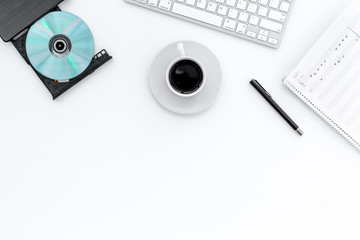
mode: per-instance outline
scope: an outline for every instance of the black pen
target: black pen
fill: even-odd
[[[268,92],[259,84],[257,80],[253,80],[249,82],[265,99],[281,116],[300,136],[303,135],[303,132],[293,120],[282,110],[280,106],[276,103]]]

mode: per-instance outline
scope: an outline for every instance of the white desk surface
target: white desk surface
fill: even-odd
[[[54,102],[43,84],[10,44],[0,43],[1,58],[0,117],[0,240],[7,240],[116,240],[320,240],[360,240],[360,154],[298,99],[282,84],[281,79],[292,69],[350,0],[297,0],[280,50],[274,50],[127,4],[120,0],[66,0],[60,7],[83,18],[92,29],[98,50],[105,48],[114,56],[113,60]],[[159,106],[152,97],[147,83],[147,71],[156,54],[166,45],[179,40],[192,40],[200,42],[212,49],[222,63],[224,82],[222,92],[215,106],[201,115],[185,117],[170,113]],[[250,78],[257,78],[301,127],[306,133],[301,138],[278,116],[249,84]]]

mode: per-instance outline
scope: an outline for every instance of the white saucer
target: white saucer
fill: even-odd
[[[158,54],[151,67],[149,77],[150,88],[156,100],[165,108],[173,112],[180,114],[194,114],[202,112],[212,106],[215,102],[221,88],[222,82],[222,71],[217,57],[212,53],[210,49],[199,43],[190,41],[183,41],[174,43],[166,47]],[[193,97],[182,97],[173,93],[166,82],[166,73],[169,66],[173,61],[181,56],[178,50],[178,43],[183,44],[186,56],[196,59],[201,63],[207,76],[206,83],[201,91]]]

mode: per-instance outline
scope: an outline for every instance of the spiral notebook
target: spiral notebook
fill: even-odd
[[[284,84],[328,123],[334,128],[360,151],[360,1],[355,1],[349,6],[333,24],[318,41],[300,63],[289,75],[284,81]]]

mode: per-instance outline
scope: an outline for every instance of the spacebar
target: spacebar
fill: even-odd
[[[196,9],[183,5],[176,3],[175,2],[172,11],[173,13],[190,18],[196,20],[212,25],[219,27],[221,27],[222,21],[223,23],[223,18],[213,14]]]

